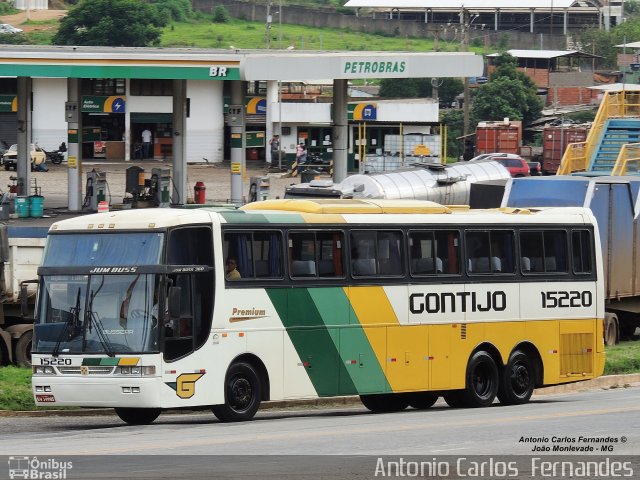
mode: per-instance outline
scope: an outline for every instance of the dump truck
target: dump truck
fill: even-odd
[[[37,282],[37,270],[43,255],[48,226],[31,226],[27,224],[18,226],[0,224],[0,365],[14,363],[24,366],[31,366],[31,346],[33,334],[33,321]]]
[[[604,267],[605,295],[605,340],[608,345],[616,344],[620,338],[631,338],[640,326],[640,177],[603,176],[599,177],[573,176],[554,176],[511,179],[506,185],[501,206],[524,208],[567,206],[575,206],[591,208],[599,226]]]

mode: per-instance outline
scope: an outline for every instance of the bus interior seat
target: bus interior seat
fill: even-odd
[[[267,260],[256,260],[255,263],[255,276],[258,277],[268,277],[269,275],[269,265]]]
[[[413,274],[417,274],[434,273],[434,263],[432,258],[429,257],[427,258],[412,259]]]
[[[476,273],[488,273],[492,270],[490,270],[489,258],[487,257],[480,257],[476,259],[472,259],[472,265],[474,265],[474,267],[473,271]]]
[[[316,276],[316,268],[314,260],[293,260],[291,264],[291,272],[292,276]]]
[[[557,268],[556,257],[545,257],[545,271],[548,272],[555,272],[559,270]]]
[[[368,275],[372,275],[376,274],[376,268],[375,259],[371,258],[365,258],[363,259],[353,259],[352,264],[353,274],[359,276]]]
[[[323,259],[318,261],[318,271],[320,276],[335,276],[335,270],[334,265],[332,260],[327,259]]]
[[[521,270],[524,272],[530,272],[531,270],[531,261],[529,257],[521,257]]]
[[[495,257],[491,257],[491,271],[494,272],[502,272],[502,263],[501,258],[493,256]]]
[[[436,257],[435,260],[436,271],[437,273],[441,273],[444,271],[444,267],[442,259],[440,257]]]

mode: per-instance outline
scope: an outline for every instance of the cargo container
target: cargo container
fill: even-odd
[[[560,165],[562,157],[568,144],[572,143],[585,142],[590,126],[591,125],[583,125],[559,126],[545,126],[543,133],[543,156],[542,169],[544,174],[555,174]]]
[[[522,121],[512,121],[506,120],[499,122],[480,122],[476,129],[476,155],[495,152],[521,154],[522,138]]]

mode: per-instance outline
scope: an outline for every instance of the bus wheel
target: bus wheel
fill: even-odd
[[[534,373],[531,361],[524,352],[517,350],[511,354],[507,365],[502,376],[497,396],[503,405],[523,404],[528,402],[534,390]]]
[[[486,351],[478,351],[471,357],[467,370],[467,385],[463,395],[465,407],[485,407],[491,404],[494,400],[497,394],[499,383],[498,369],[492,357]]]
[[[409,404],[409,399],[406,395],[400,394],[374,394],[372,395],[360,395],[361,401],[366,408],[375,413],[394,412],[404,410]]]
[[[225,422],[245,421],[253,418],[259,407],[261,400],[261,390],[259,378],[255,370],[250,364],[244,363],[236,363],[231,366],[227,372],[225,384],[225,404],[212,406],[212,412],[220,421]]]
[[[418,392],[409,395],[409,406],[416,409],[427,409],[434,405],[437,400],[439,395],[431,392]]]
[[[33,335],[33,331],[28,331],[23,334],[19,339],[16,344],[15,352],[16,354],[16,361],[20,366],[27,367],[31,367],[31,351]]]
[[[120,418],[122,420],[128,424],[133,425],[146,425],[152,423],[161,414],[161,409],[151,408],[115,408],[116,413]]]

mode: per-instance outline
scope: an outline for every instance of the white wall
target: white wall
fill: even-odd
[[[427,102],[386,103],[377,102],[377,121],[386,122],[419,122],[430,123],[439,121],[439,107],[437,103]]]
[[[48,0],[14,0],[14,5],[16,9],[26,10],[28,5],[31,10],[48,10]]]
[[[283,102],[281,110],[283,122],[307,123],[318,125],[331,123],[331,103],[287,103]],[[269,106],[272,110],[272,116],[273,122],[279,122],[280,118],[280,107],[276,101]]]
[[[171,96],[128,96],[126,100],[126,109],[128,113],[136,112],[139,113],[172,113],[173,109],[172,98]]]
[[[206,158],[208,162],[222,162],[224,154],[224,115],[223,82],[189,80],[187,84],[187,96],[190,100],[190,116],[186,120],[187,163],[204,163]]]
[[[32,83],[33,99],[32,128],[32,141],[46,150],[56,150],[62,141],[67,142],[67,124],[65,120],[65,102],[67,98],[67,80],[55,78],[34,78]]]

